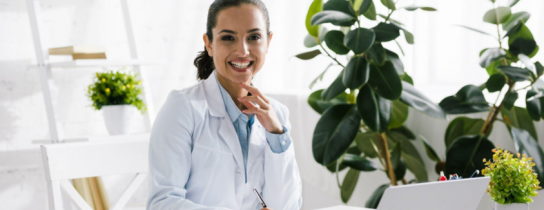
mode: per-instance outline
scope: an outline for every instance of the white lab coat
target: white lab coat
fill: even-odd
[[[177,209],[258,209],[262,208],[256,196],[253,192],[254,187],[261,193],[268,207],[277,210],[289,210],[300,209],[302,203],[301,192],[301,181],[295,157],[293,144],[284,152],[277,154],[272,151],[265,138],[265,129],[256,118],[251,132],[247,164],[247,184],[245,182],[243,157],[240,144],[235,130],[226,110],[214,72],[208,79],[186,89],[178,91],[172,91],[159,113],[154,123],[151,135],[149,155],[150,169],[150,191],[147,209]],[[288,117],[289,112],[285,106],[270,98],[270,102],[283,126],[290,131],[291,127]]]

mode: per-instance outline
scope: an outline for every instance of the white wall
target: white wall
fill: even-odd
[[[27,69],[27,65],[35,61],[35,55],[25,1],[17,0],[0,0],[0,200],[3,209],[46,209],[46,191],[37,145],[32,144],[31,140],[48,138],[46,115],[36,69]],[[256,85],[288,106],[290,110],[298,162],[304,182],[304,209],[312,209],[341,203],[335,177],[314,161],[311,152],[311,139],[313,128],[319,116],[305,104],[309,83],[329,62],[325,56],[307,63],[291,58],[306,49],[301,45],[306,32],[302,24],[311,0],[297,1],[267,0],[272,20],[272,29],[275,33],[266,65],[256,80]],[[465,84],[485,81],[485,76],[477,66],[477,51],[494,43],[478,41],[483,37],[463,32],[461,38],[450,34],[461,33],[460,29],[448,26],[455,23],[480,26],[472,20],[478,20],[487,9],[474,1],[449,1],[418,1],[422,4],[438,7],[439,13],[413,13],[399,12],[397,19],[403,20],[416,36],[416,45],[411,46],[401,43],[408,54],[403,58],[408,72],[414,76],[417,87],[436,100],[453,93]],[[170,60],[170,64],[145,68],[149,73],[153,101],[158,109],[170,90],[183,88],[195,83],[195,68],[191,65],[196,52],[202,50],[201,36],[204,32],[207,8],[211,1],[177,0],[145,1],[133,0],[133,11],[140,54],[145,58],[166,58]],[[119,2],[103,0],[42,0],[42,4],[47,41],[50,46],[64,46],[76,44],[89,44],[107,46],[108,58],[128,58],[128,50]],[[89,101],[84,95],[95,68],[53,70],[54,80],[58,86],[60,118],[65,128],[67,137],[107,134],[101,113],[92,109]],[[407,126],[426,137],[440,154],[444,155],[443,136],[448,121],[434,119],[412,111]],[[379,172],[361,174],[360,181],[349,205],[362,206],[372,191],[382,183],[387,183],[387,178]],[[542,44],[542,26],[536,23],[543,20],[538,9],[530,10],[533,5],[543,8],[544,4],[536,0],[524,0],[519,6],[533,14],[530,26],[538,42]],[[105,178],[110,198],[114,200],[127,183],[126,178],[117,176]],[[495,143],[507,148],[513,147],[503,125],[497,124],[492,136]],[[130,203],[139,205],[146,200],[144,186]],[[537,123],[541,146],[544,139],[544,123]],[[434,165],[426,159],[426,164],[431,180],[438,177],[432,173]],[[334,78],[334,69],[318,87],[322,87]],[[425,156],[421,143],[417,142],[418,150]],[[453,18],[462,10],[462,18]],[[140,130],[143,126],[138,124],[134,131]],[[456,50],[448,52],[448,46]],[[436,86],[445,83],[449,86]],[[467,45],[463,40],[470,40]]]

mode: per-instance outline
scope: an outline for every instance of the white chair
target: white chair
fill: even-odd
[[[49,207],[50,210],[63,210],[63,205],[61,191],[61,187],[74,203],[80,208],[84,210],[93,210],[79,194],[75,189],[69,180],[73,179],[99,176],[129,174],[136,174],[131,183],[117,202],[112,206],[111,210],[116,210],[124,208],[129,199],[134,193],[146,178],[148,170],[148,154],[149,140],[116,140],[118,141],[66,143],[46,145],[41,145],[41,151],[48,191]]]

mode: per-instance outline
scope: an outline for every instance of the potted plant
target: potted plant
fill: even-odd
[[[497,46],[484,49],[480,52],[480,66],[488,72],[490,78],[482,85],[467,85],[461,88],[456,94],[444,98],[439,104],[447,114],[463,115],[463,114],[487,112],[487,117],[482,119],[457,116],[449,125],[445,133],[446,155],[446,162],[439,165],[444,165],[446,174],[458,174],[466,178],[476,169],[481,170],[486,166],[480,161],[484,158],[490,159],[494,156],[491,150],[496,147],[489,137],[496,123],[503,123],[508,130],[517,152],[532,158],[535,162],[533,169],[542,184],[544,180],[544,152],[538,143],[538,137],[533,121],[540,121],[544,115],[544,81],[540,79],[544,73],[544,69],[540,62],[531,61],[531,58],[537,54],[539,48],[530,30],[525,24],[530,19],[530,14],[526,12],[512,12],[511,8],[517,4],[520,0],[512,0],[502,5],[497,1],[491,0],[492,7],[484,14],[483,21],[495,26],[494,34],[464,26],[464,28],[483,34],[488,38],[493,37],[497,42]],[[497,96],[493,100],[488,102],[484,96],[484,91],[491,93],[496,92]],[[524,100],[526,107],[519,107],[514,105],[517,100]]]
[[[443,110],[414,88],[412,79],[405,71],[399,55],[384,47],[384,42],[397,42],[402,33],[407,43],[414,44],[414,36],[406,30],[400,21],[393,19],[392,14],[399,10],[413,11],[417,10],[436,11],[432,7],[410,6],[398,7],[393,0],[383,0],[379,1],[388,9],[388,14],[377,14],[373,0],[330,0],[325,2],[321,0],[314,0],[310,6],[306,18],[306,27],[309,33],[304,42],[305,46],[314,50],[296,55],[298,59],[309,60],[321,55],[326,55],[332,62],[309,87],[320,81],[331,66],[338,66],[343,69],[326,89],[317,90],[308,97],[308,104],[321,115],[314,131],[312,145],[314,160],[337,175],[337,180],[343,202],[347,203],[353,193],[361,172],[382,170],[391,182],[381,185],[366,203],[367,208],[376,208],[385,189],[391,185],[406,184],[413,182],[428,182],[428,175],[422,157],[416,149],[413,142],[418,138],[404,124],[408,116],[408,106],[432,116],[445,119]],[[404,177],[408,169],[416,176],[416,180],[406,180]],[[341,184],[339,175],[340,171],[350,168]],[[331,24],[338,29],[328,31],[323,24]],[[372,25],[364,26],[363,18],[367,18]],[[369,159],[379,159],[380,167]],[[341,62],[339,58],[345,56],[348,62]],[[436,154],[430,147],[426,147],[430,153]]]
[[[540,183],[537,177],[538,176],[532,168],[536,165],[532,161],[533,158],[527,158],[525,154],[521,155],[517,152],[517,158],[502,148],[496,148],[491,151],[494,152],[492,160],[493,161],[484,159],[483,161],[487,167],[482,170],[482,174],[491,178],[487,191],[494,202],[494,210],[516,210],[529,209],[529,203],[534,201],[530,198],[539,194],[535,191],[541,188],[539,185]]]
[[[146,107],[143,101],[138,97],[142,93],[141,84],[141,80],[136,79],[136,76],[130,73],[124,73],[120,71],[108,71],[110,72],[96,73],[93,84],[89,85],[87,95],[93,102],[92,106],[97,110],[103,110],[106,127],[110,135],[129,134],[131,122],[130,118],[134,115],[134,108],[137,108],[142,114],[146,112]]]

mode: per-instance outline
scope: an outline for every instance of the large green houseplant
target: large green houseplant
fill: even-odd
[[[343,69],[328,88],[312,92],[307,101],[313,109],[322,115],[315,128],[312,145],[314,159],[337,175],[338,184],[341,190],[341,197],[344,202],[348,201],[356,185],[361,171],[383,170],[390,180],[390,184],[385,184],[379,187],[367,202],[367,207],[376,207],[385,189],[390,185],[397,185],[399,180],[404,184],[409,183],[404,177],[408,169],[416,176],[416,182],[428,182],[428,175],[421,156],[413,144],[417,138],[404,124],[408,116],[408,106],[434,117],[445,118],[443,110],[414,88],[412,79],[404,70],[403,64],[397,54],[385,48],[381,43],[394,41],[401,36],[401,30],[408,44],[413,44],[414,36],[404,28],[402,23],[391,18],[392,14],[399,9],[410,11],[418,10],[435,11],[435,8],[413,6],[399,7],[391,0],[380,0],[381,4],[388,8],[388,14],[377,14],[373,0],[329,0],[323,4],[322,0],[314,0],[309,9],[306,20],[306,25],[309,34],[304,41],[305,46],[317,49],[297,55],[299,59],[308,60],[322,54],[330,57],[331,63],[310,86],[320,80],[330,66],[337,65]],[[363,28],[361,22],[363,17],[372,21],[372,28]],[[349,169],[341,184],[337,173],[348,168]],[[331,24],[340,30],[327,30],[322,24]],[[369,158],[378,158],[382,167],[375,165]],[[349,62],[343,63],[338,60],[337,56],[345,56]]]
[[[493,7],[485,13],[482,21],[496,25],[496,36],[470,27],[465,28],[484,34],[497,40],[497,46],[480,51],[480,66],[486,70],[489,75],[487,82],[479,86],[467,85],[461,88],[455,95],[444,98],[439,104],[447,114],[465,114],[483,112],[488,112],[486,119],[475,119],[462,116],[455,119],[450,123],[445,133],[446,155],[445,170],[447,174],[458,174],[465,177],[469,176],[474,170],[486,168],[481,160],[485,158],[491,159],[494,154],[491,150],[495,147],[489,137],[496,122],[505,124],[514,142],[517,152],[532,157],[535,163],[534,169],[540,182],[544,184],[544,154],[542,149],[538,144],[537,133],[533,121],[539,121],[544,115],[544,82],[540,79],[544,70],[543,66],[538,62],[532,63],[531,58],[540,50],[529,28],[524,24],[529,20],[530,14],[526,12],[511,13],[511,8],[520,0],[510,0],[507,5],[500,6],[497,1],[491,0]],[[513,105],[523,91],[527,91],[524,100],[527,108],[518,107]],[[498,92],[497,98],[491,103],[487,101],[483,93],[484,89],[490,92]]]

